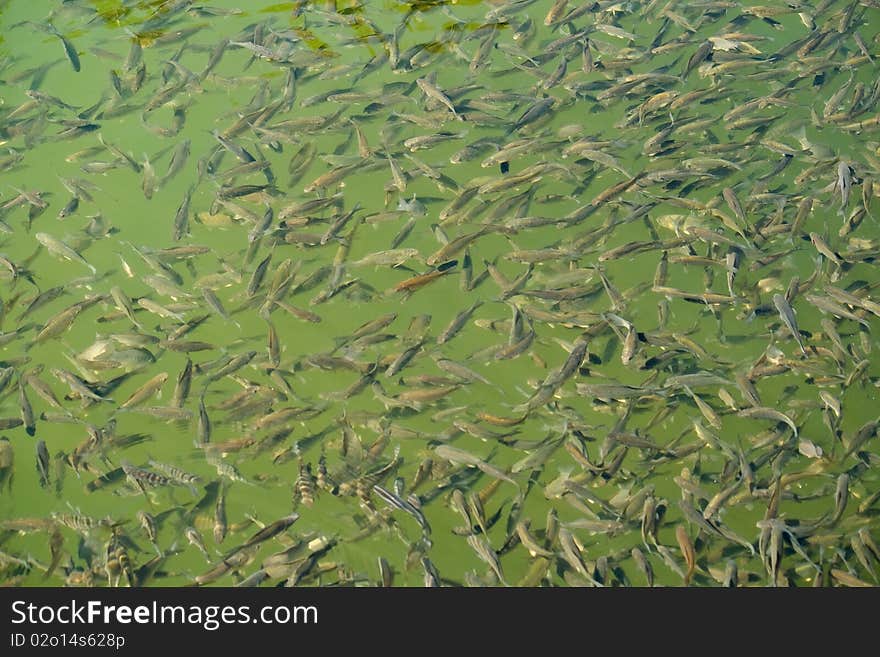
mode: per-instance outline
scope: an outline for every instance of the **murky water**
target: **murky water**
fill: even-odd
[[[46,5],[13,0],[0,4],[0,233],[3,367],[0,511],[0,573],[15,585],[232,585],[253,576],[264,584],[377,584],[383,559],[396,585],[453,584],[646,585],[642,555],[657,585],[720,585],[732,575],[743,585],[874,582],[877,475],[877,268],[880,149],[876,66],[880,13],[872,3],[822,2],[791,8],[728,3],[437,2],[315,3],[69,2]],[[294,511],[300,516],[280,535],[243,549],[250,536]],[[803,352],[781,317],[773,296],[793,308]],[[199,479],[174,486],[163,463]],[[216,526],[218,491],[225,500],[226,532]],[[148,513],[157,529],[152,541],[137,514]],[[178,382],[191,362],[189,395]],[[41,473],[38,440],[50,456]]]

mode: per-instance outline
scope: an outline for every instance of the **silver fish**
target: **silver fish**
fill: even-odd
[[[35,238],[51,253],[70,261],[79,263],[89,268],[93,275],[97,273],[96,268],[85,260],[83,257],[72,248],[60,240],[44,232],[35,233]]]
[[[853,181],[854,171],[850,165],[844,161],[841,161],[838,166],[836,186],[840,193],[841,197],[841,204],[838,213],[843,215],[851,192]]]
[[[774,294],[773,298],[773,302],[778,312],[780,317],[798,344],[804,356],[808,355],[807,354],[801,335],[798,328],[794,310],[786,299],[784,295],[780,294]]]

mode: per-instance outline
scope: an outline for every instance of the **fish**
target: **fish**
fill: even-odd
[[[159,184],[164,185],[182,171],[185,166],[190,154],[191,146],[191,139],[184,139],[178,143],[173,152],[169,161],[168,167]]]
[[[228,525],[226,507],[226,486],[220,484],[217,496],[214,513],[214,522],[212,532],[213,538],[218,545],[223,543],[227,535],[228,529]]]
[[[695,549],[692,541],[683,526],[678,524],[675,532],[677,541],[687,566],[687,570],[684,576],[684,586],[688,586],[695,570],[696,564]]]
[[[682,82],[686,79],[691,71],[692,71],[713,54],[714,48],[714,43],[710,39],[701,43],[693,54],[689,58],[681,75]]]
[[[778,294],[774,294],[773,298],[773,302],[783,322],[791,334],[795,339],[803,355],[807,357],[807,353],[796,320],[794,311],[785,296]]]
[[[560,527],[558,534],[559,543],[562,548],[562,555],[568,565],[587,581],[592,586],[602,586],[596,579],[584,561],[581,553],[581,549],[572,533],[566,527]]]
[[[197,430],[197,436],[196,445],[205,445],[211,442],[210,441],[212,430],[212,425],[206,407],[204,400],[204,394],[202,394],[199,399]]]
[[[29,436],[33,437],[36,432],[36,422],[34,412],[26,393],[24,381],[22,378],[19,378],[18,385],[20,416],[26,432]]]
[[[50,371],[58,380],[68,385],[72,392],[84,399],[99,402],[115,403],[111,398],[102,396],[94,391],[87,383],[73,373],[57,368],[51,368]]]
[[[224,149],[231,153],[243,163],[250,163],[255,161],[255,157],[246,150],[231,140],[223,136],[217,129],[210,132]],[[237,45],[234,42],[230,45]]]
[[[151,397],[159,393],[167,380],[169,376],[167,372],[161,372],[150,379],[134,392],[123,402],[119,406],[120,409],[127,408],[131,408],[146,401]]]
[[[173,239],[177,241],[181,240],[185,235],[189,234],[189,208],[194,188],[191,186],[185,193],[183,198],[175,214],[173,222]]]
[[[63,556],[64,536],[56,526],[51,533],[49,538],[50,558],[50,562],[45,571],[43,578],[46,579],[50,578],[60,563]]]
[[[126,477],[142,490],[149,488],[165,487],[173,485],[173,480],[167,476],[139,467],[135,466],[126,460],[122,460],[121,466]]]
[[[234,321],[224,307],[221,301],[211,289],[207,287],[202,287],[202,295],[208,305],[214,312],[225,320],[236,325],[240,329],[240,325],[235,319]]]
[[[541,99],[537,100],[524,110],[520,115],[510,126],[505,133],[506,136],[519,131],[524,127],[539,120],[546,115],[557,102],[554,97],[546,97]]]
[[[61,41],[65,55],[73,70],[78,73],[81,71],[81,61],[77,51],[73,44],[54,27],[51,23],[47,23],[48,32],[55,36]]]
[[[851,166],[846,162],[841,160],[838,165],[836,187],[840,193],[841,201],[838,213],[842,216],[847,206],[853,183],[854,176],[854,172]]]
[[[456,259],[441,264],[431,271],[408,278],[394,285],[391,289],[392,292],[397,292],[410,293],[421,288],[446,274],[450,273],[458,263]]]
[[[477,300],[469,307],[461,311],[451,320],[449,324],[438,336],[436,340],[437,344],[444,344],[453,338],[463,327],[473,314],[482,304],[482,300]]]
[[[299,513],[294,512],[262,527],[261,529],[251,536],[239,547],[233,551],[236,552],[258,545],[277,536],[291,527],[300,517]],[[229,558],[228,554],[225,558]]]
[[[487,539],[472,534],[467,537],[467,541],[479,558],[485,562],[503,585],[508,586],[505,580],[501,565],[497,555],[486,540]]]
[[[742,417],[765,419],[786,424],[792,429],[795,437],[798,437],[798,428],[794,421],[787,415],[775,409],[757,406],[750,408],[741,410],[736,414]]]
[[[5,485],[7,492],[11,492],[15,473],[14,469],[15,453],[11,443],[7,437],[3,436],[0,439],[0,491]]]
[[[872,587],[873,585],[842,569],[833,568],[829,571],[831,575],[835,580],[848,587]]]
[[[652,566],[643,553],[638,547],[633,547],[631,551],[631,555],[639,570],[644,574],[648,588],[654,586],[654,575]]]
[[[145,154],[143,163],[141,166],[142,176],[142,189],[144,196],[147,200],[151,200],[158,189],[160,183],[155,170],[150,162],[149,157]]]
[[[439,88],[435,85],[433,81],[423,77],[416,80],[417,85],[427,98],[431,99],[447,107],[456,119],[463,120],[458,114],[454,105],[448,96]]]
[[[184,534],[189,544],[195,546],[209,564],[212,560],[203,539],[201,535],[195,527],[190,526],[184,529]]]
[[[419,250],[412,248],[402,248],[398,249],[390,249],[376,252],[365,256],[351,263],[351,265],[356,267],[367,266],[384,266],[399,267],[409,260],[420,257]]]
[[[869,329],[871,324],[864,318],[854,313],[835,301],[830,297],[813,294],[805,294],[804,299],[820,310],[824,312],[830,313],[836,316],[856,322]]]
[[[79,205],[80,200],[78,196],[73,196],[69,202],[60,210],[57,216],[57,220],[63,220],[71,216],[77,212]]]
[[[193,361],[187,358],[185,366],[180,372],[177,377],[173,394],[172,393],[171,405],[181,409],[189,396],[192,382],[193,370]]]
[[[201,482],[201,476],[187,472],[171,464],[160,462],[150,458],[148,462],[151,468],[165,475],[173,484],[186,486],[195,492],[195,485]]]
[[[50,474],[49,469],[50,461],[50,457],[47,446],[44,440],[41,439],[36,442],[36,467],[39,478],[41,488],[47,488],[50,483]]]
[[[294,484],[294,506],[298,501],[307,507],[313,507],[315,500],[315,489],[316,483],[311,468],[311,464],[300,460],[299,470],[299,474]]]
[[[143,529],[148,539],[153,546],[159,556],[162,557],[163,553],[161,549],[158,545],[158,524],[156,518],[148,512],[141,510],[139,510],[136,515],[139,523]]]
[[[124,313],[127,318],[137,327],[141,327],[141,325],[135,317],[135,311],[130,298],[123,291],[120,286],[116,285],[110,289],[110,294],[114,302],[119,310]]]
[[[96,268],[85,260],[84,258],[68,245],[54,237],[44,232],[39,232],[34,235],[38,242],[46,248],[52,254],[72,262],[75,262],[87,266],[94,276],[97,272]]]
[[[436,455],[441,458],[470,467],[475,467],[479,469],[489,476],[500,480],[509,482],[519,489],[519,484],[505,472],[470,453],[458,448],[448,445],[441,444],[434,448]]]
[[[384,501],[394,508],[400,509],[414,518],[420,526],[425,534],[431,534],[431,529],[422,511],[409,500],[403,498],[399,495],[390,491],[377,484],[373,486],[373,491]]]

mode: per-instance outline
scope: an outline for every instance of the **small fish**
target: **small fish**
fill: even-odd
[[[506,582],[497,553],[493,550],[488,542],[484,537],[472,534],[467,537],[467,542],[476,553],[491,569],[495,574],[500,582],[505,586],[509,586]]]
[[[204,540],[198,530],[191,526],[190,526],[185,529],[184,534],[190,544],[197,548],[204,557],[210,564],[212,560],[205,545]]]
[[[173,483],[189,487],[195,492],[195,485],[201,482],[201,477],[197,475],[187,472],[173,465],[160,462],[150,459],[149,464],[151,467],[165,475]]]
[[[680,524],[676,526],[675,534],[681,551],[687,566],[687,570],[684,577],[684,585],[688,586],[696,566],[695,551],[693,543],[683,525]]]
[[[152,515],[142,510],[138,510],[136,516],[148,539],[156,550],[158,555],[162,558],[163,554],[157,543],[158,533],[158,528],[156,518]]]
[[[137,327],[141,326],[135,317],[135,312],[130,299],[122,290],[118,285],[111,287],[110,293],[113,300],[119,310],[124,313],[127,318]]]
[[[410,199],[400,198],[398,201],[397,210],[400,212],[409,214],[414,217],[419,217],[427,215],[428,211],[427,207],[414,194]]]
[[[753,408],[743,409],[736,414],[741,417],[747,417],[752,418],[765,419],[780,423],[786,423],[792,430],[795,437],[799,436],[797,426],[789,416],[775,409],[766,407],[751,407]]]
[[[197,445],[207,445],[210,441],[212,429],[212,425],[207,411],[204,399],[204,394],[201,394],[199,401],[197,431]]]
[[[151,200],[159,186],[159,181],[155,170],[150,162],[149,158],[145,153],[142,168],[142,190],[144,195],[147,200]]]
[[[146,401],[155,394],[159,393],[169,377],[167,372],[161,372],[153,377],[134,392],[118,408],[131,408]]]
[[[437,456],[452,462],[471,467],[476,467],[491,477],[508,482],[512,484],[519,489],[519,484],[506,473],[500,469],[494,466],[466,451],[449,445],[441,444],[434,448]]]
[[[40,481],[40,486],[43,488],[47,488],[50,482],[49,466],[50,462],[50,457],[47,446],[44,440],[37,440],[36,447],[36,467]]]
[[[568,4],[568,0],[556,0],[546,14],[543,22],[545,26],[550,26],[559,21],[563,15]]]
[[[173,485],[172,480],[168,477],[133,465],[126,460],[122,460],[121,466],[126,477],[130,481],[143,491],[147,488],[164,487]]]
[[[228,528],[226,509],[226,486],[221,484],[218,491],[214,514],[214,523],[212,532],[215,541],[218,545],[223,543],[227,534]]]
[[[65,37],[50,23],[48,26],[48,31],[55,36],[58,37],[62,44],[65,55],[75,72],[81,72],[81,62],[76,49],[70,41]]]
[[[414,518],[426,534],[430,534],[431,530],[425,517],[421,510],[410,501],[402,498],[399,494],[390,491],[377,484],[373,486],[373,491],[387,503],[394,508],[400,509]]]
[[[379,576],[380,574],[379,585],[382,587],[388,588],[393,586],[394,576],[394,572],[390,565],[384,557],[380,556],[378,558]]]
[[[845,472],[839,475],[837,481],[834,496],[835,508],[829,519],[824,523],[829,527],[835,527],[842,517],[847,505],[849,497],[849,490],[850,476]]]
[[[584,561],[582,555],[582,548],[572,533],[565,527],[563,526],[558,529],[558,539],[562,552],[562,556],[568,565],[586,580],[591,586],[602,586],[595,578],[591,570]]]
[[[448,326],[438,336],[436,340],[437,344],[444,344],[453,338],[461,329],[474,313],[482,304],[482,300],[477,300],[467,308],[458,313],[450,322]]]
[[[654,583],[654,575],[652,567],[642,551],[637,547],[633,547],[631,551],[631,555],[636,565],[646,578],[647,587],[653,587]]]
[[[218,460],[213,464],[218,474],[218,475],[231,481],[252,485],[237,469],[233,464]]]
[[[79,263],[89,268],[93,275],[97,273],[96,268],[85,260],[82,256],[69,246],[63,242],[44,232],[35,233],[35,238],[52,254],[70,261]]]
[[[447,274],[459,263],[456,259],[439,265],[435,269],[424,274],[420,274],[407,279],[396,284],[392,289],[393,292],[403,292],[410,293]]]
[[[18,383],[19,401],[20,415],[27,434],[32,437],[36,434],[35,418],[33,409],[26,393],[24,380],[20,377]]]
[[[518,131],[522,128],[538,120],[547,114],[556,103],[558,101],[553,97],[546,97],[536,101],[525,110],[522,113],[517,119],[507,130],[505,134],[508,136],[512,133]]]
[[[266,256],[255,268],[250,278],[246,290],[247,297],[253,297],[259,291],[269,267],[272,257],[272,253]]]
[[[57,526],[52,531],[49,538],[50,558],[50,563],[45,572],[44,579],[48,579],[56,569],[60,563],[63,556],[64,537]]]
[[[103,397],[92,390],[86,382],[70,372],[56,368],[51,368],[50,371],[57,379],[68,385],[73,393],[83,398],[98,402],[103,401],[113,403],[112,399],[108,397]]]
[[[181,240],[185,235],[189,234],[189,209],[194,187],[190,186],[185,193],[183,199],[177,209],[173,223],[173,239],[177,241]]]
[[[812,232],[808,235],[811,242],[819,253],[835,264],[837,267],[842,268],[844,264],[841,260],[839,256],[818,233]]]
[[[734,285],[736,276],[739,270],[740,262],[740,252],[735,249],[731,249],[727,254],[725,259],[726,269],[726,279],[729,293],[731,298],[735,298]]]
[[[69,202],[60,210],[57,216],[58,220],[63,220],[72,215],[76,213],[76,212],[79,207],[79,196],[73,196]]]
[[[162,179],[161,184],[164,184],[178,174],[184,167],[189,156],[191,143],[190,139],[185,139],[176,146],[173,152],[166,172]]]
[[[463,120],[456,111],[455,107],[450,98],[431,81],[427,78],[418,78],[416,81],[418,86],[425,95],[427,97],[440,103],[449,109],[456,119]]]
[[[384,266],[399,267],[409,260],[420,256],[419,250],[412,248],[401,248],[385,250],[366,255],[358,260],[351,262],[351,266]]]
[[[698,67],[703,62],[707,60],[713,54],[714,44],[710,39],[701,43],[700,45],[687,61],[684,71],[682,72],[681,79],[685,80],[691,71]]]
[[[847,206],[853,183],[854,171],[849,164],[841,160],[838,166],[836,186],[840,193],[841,197],[841,202],[838,214],[843,215]]]
[[[222,147],[237,157],[241,162],[246,163],[255,162],[256,158],[243,148],[220,134],[217,130],[213,130],[211,134],[215,137]]]
[[[145,297],[142,297],[137,300],[137,304],[142,308],[161,317],[169,319],[174,319],[182,323],[185,321],[183,316],[179,313],[173,311],[152,300]]]
[[[798,452],[808,458],[815,459],[823,457],[824,452],[822,448],[809,440],[801,439],[798,444]]]
[[[263,527],[246,541],[242,545],[240,549],[249,548],[264,542],[284,532],[300,518],[300,514],[296,513],[291,513]]]
[[[850,587],[873,587],[875,586],[844,570],[836,568],[832,568],[830,572],[833,578],[845,586]]]
[[[774,294],[773,298],[773,302],[778,312],[780,317],[787,328],[796,341],[804,356],[808,356],[797,324],[795,316],[795,312],[784,295],[778,294]]]
[[[176,382],[174,391],[172,395],[171,405],[181,409],[189,396],[191,386],[193,370],[193,363],[188,357],[186,363],[178,376]]]
[[[311,464],[300,460],[299,469],[299,473],[294,485],[294,506],[298,501],[307,507],[312,507],[315,500],[315,487],[316,483],[311,468]]]
[[[14,450],[11,443],[8,438],[4,436],[0,436],[0,492],[6,485],[7,491],[11,492],[14,476]],[[41,486],[43,486],[43,480],[41,476]],[[45,483],[48,484],[48,478]]]
[[[240,324],[235,320],[232,319],[220,300],[210,288],[204,287],[202,290],[203,297],[208,304],[210,308],[225,320],[234,324],[239,328],[241,328]]]

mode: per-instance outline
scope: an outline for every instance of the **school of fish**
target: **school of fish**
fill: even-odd
[[[0,3],[0,480],[0,585],[16,586],[876,586],[880,564],[880,372],[873,350],[880,325],[880,183],[880,1],[812,0],[755,4],[741,0],[491,0],[297,1],[268,6],[188,0],[24,3]]]

